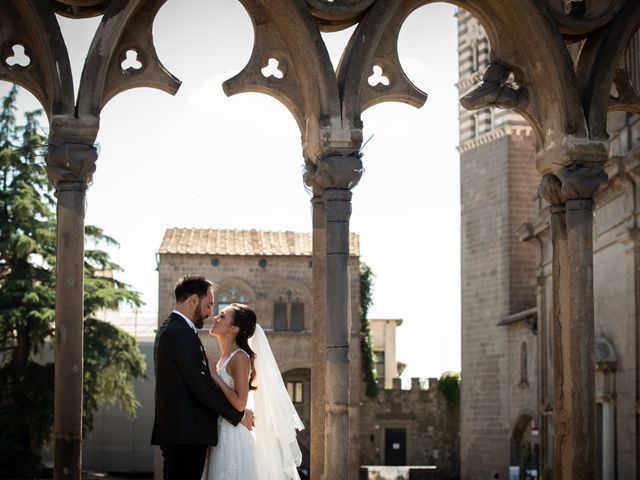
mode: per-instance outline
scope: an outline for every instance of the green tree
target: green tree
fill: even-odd
[[[373,303],[372,295],[373,293],[373,279],[375,276],[370,266],[363,262],[360,265],[360,306],[361,328],[361,341],[362,365],[366,386],[365,390],[366,395],[373,398],[377,396],[378,390],[377,380],[376,361],[375,355],[373,349],[369,322],[368,317],[368,311]]]
[[[40,449],[52,438],[54,367],[42,354],[55,334],[55,263],[56,243],[55,200],[41,157],[43,142],[38,121],[41,111],[26,113],[23,126],[18,124],[16,118],[17,89],[15,85],[0,103],[0,453],[0,478],[33,477],[40,468]],[[94,315],[102,308],[115,309],[123,303],[137,308],[142,304],[139,294],[112,276],[120,269],[99,246],[118,244],[96,227],[87,226],[85,231],[87,242],[85,253],[85,283],[84,398],[83,423],[85,433],[91,430],[94,413],[100,405],[117,404],[133,416],[137,405],[133,390],[133,379],[144,376],[145,362],[134,338],[110,324],[97,320]]]
[[[460,399],[460,388],[461,376],[459,372],[444,372],[438,380],[438,389],[445,397],[448,402],[455,404],[459,403]]]

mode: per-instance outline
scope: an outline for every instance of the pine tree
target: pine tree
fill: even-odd
[[[40,468],[40,449],[51,439],[53,424],[54,365],[43,354],[55,334],[55,281],[56,242],[55,201],[42,159],[43,138],[38,121],[41,111],[26,113],[24,125],[18,125],[16,118],[16,102],[18,90],[15,85],[1,101],[0,110],[0,453],[0,478],[34,476]],[[85,230],[87,245],[85,251],[85,308],[83,432],[91,431],[93,414],[102,405],[116,403],[133,416],[137,405],[133,390],[133,379],[144,376],[145,362],[134,338],[112,325],[94,318],[99,309],[116,309],[124,303],[137,308],[142,304],[139,294],[113,277],[113,273],[121,270],[99,246],[118,244],[97,227],[87,226]]]

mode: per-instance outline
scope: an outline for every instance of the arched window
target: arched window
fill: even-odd
[[[495,121],[494,114],[494,110],[493,108],[489,108],[485,110],[486,120],[485,119],[486,131],[488,132],[493,130]]]
[[[249,297],[247,293],[242,290],[238,285],[225,285],[216,291],[214,295],[216,307],[216,314],[220,313],[223,309],[232,303],[249,303]]]
[[[471,63],[472,73],[474,73],[478,71],[479,67],[479,43],[477,39],[474,39],[471,43]]]
[[[288,330],[295,331],[303,331],[305,327],[304,318],[304,299],[302,295],[294,289],[286,288],[277,295],[274,304],[274,311],[273,328],[277,331],[284,331]]]
[[[521,384],[528,384],[528,369],[527,350],[527,346],[526,342],[522,342],[521,347]]]
[[[476,138],[480,135],[479,120],[479,116],[477,112],[472,114],[470,118],[471,122],[470,132],[472,138]]]

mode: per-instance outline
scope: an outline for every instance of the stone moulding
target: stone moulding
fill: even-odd
[[[457,147],[459,153],[461,154],[498,139],[507,136],[532,136],[533,130],[530,126],[524,125],[506,125],[485,133],[462,144]]]

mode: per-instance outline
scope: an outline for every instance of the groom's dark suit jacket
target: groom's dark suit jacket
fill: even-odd
[[[172,313],[158,330],[155,341],[154,354],[156,384],[155,389],[155,417],[151,443],[159,446],[178,445],[217,445],[217,420],[219,414],[236,426],[241,420],[244,414],[234,409],[211,377],[205,352],[198,336],[180,315]]]

